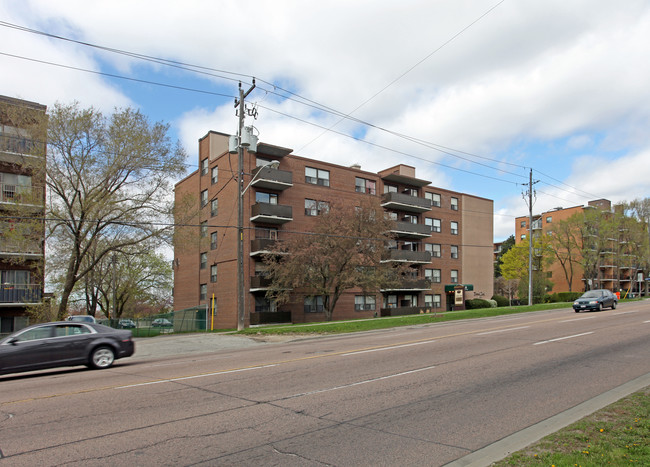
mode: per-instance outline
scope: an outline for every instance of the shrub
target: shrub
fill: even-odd
[[[501,295],[494,295],[492,298],[497,304],[498,307],[504,307],[509,306],[509,302],[508,298]]]
[[[465,301],[465,305],[466,309],[470,309],[491,308],[492,306],[490,302],[490,301],[482,299],[470,299],[472,300],[467,300]]]

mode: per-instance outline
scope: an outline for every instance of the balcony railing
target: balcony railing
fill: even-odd
[[[251,241],[251,245],[250,256],[257,256],[267,254],[273,252],[276,246],[279,241],[277,239],[261,238],[257,238],[252,240]]]
[[[18,256],[23,256],[31,258],[42,257],[43,255],[42,243],[37,241],[30,241],[16,242],[5,239],[0,239],[0,257],[5,256],[17,257]]]
[[[399,262],[420,263],[425,264],[431,262],[431,253],[427,251],[415,251],[407,250],[389,249],[383,253],[381,262]]]
[[[252,209],[250,221],[255,222],[271,224],[283,224],[292,221],[292,207],[288,205],[282,205],[258,202],[252,206]]]
[[[41,300],[42,294],[41,286],[37,284],[2,284],[0,287],[0,303],[5,304],[26,304],[37,303]]]
[[[262,166],[252,170],[253,178],[252,187],[274,190],[284,190],[293,186],[292,181],[292,172],[280,170],[266,166]]]
[[[0,152],[4,152],[9,153],[25,155],[43,155],[43,143],[27,138],[16,135],[0,134]]]
[[[382,200],[381,204],[384,208],[402,211],[422,213],[430,210],[432,206],[431,200],[402,193],[390,192],[382,195]]]
[[[420,224],[416,224],[408,222],[404,222],[400,221],[395,223],[395,227],[390,231],[400,237],[419,238],[425,238],[431,236],[432,229],[431,226]]]
[[[252,276],[250,283],[250,291],[257,291],[266,290],[271,286],[271,281],[269,278],[262,276]]]
[[[39,186],[26,186],[4,183],[0,183],[0,203],[13,203],[17,204],[42,206],[44,202],[44,188]]]
[[[399,285],[388,287],[383,288],[379,291],[383,292],[404,291],[425,291],[431,289],[431,282],[429,279],[419,278],[404,278]]]

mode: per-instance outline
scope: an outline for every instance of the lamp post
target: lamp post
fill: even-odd
[[[243,214],[244,196],[246,192],[259,175],[264,167],[269,167],[277,169],[279,165],[279,161],[275,160],[269,162],[259,167],[258,171],[251,179],[246,187],[242,189],[243,183],[243,148],[241,145],[241,136],[240,138],[239,148],[240,162],[240,170],[239,174],[240,182],[238,186],[239,193],[238,202],[239,211],[238,216],[238,246],[237,250],[238,272],[238,316],[237,329],[242,331],[245,327],[245,308],[244,299],[245,295],[244,286],[244,257],[243,252],[244,248],[243,241]]]

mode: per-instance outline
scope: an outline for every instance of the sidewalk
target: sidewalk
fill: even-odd
[[[132,358],[138,359],[153,358],[161,358],[181,355],[213,352],[221,350],[234,349],[240,349],[263,345],[267,343],[263,340],[240,335],[230,335],[218,333],[194,333],[190,334],[174,334],[164,335],[148,338],[134,338],[135,346],[135,353]]]

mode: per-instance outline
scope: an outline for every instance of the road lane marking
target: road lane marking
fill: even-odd
[[[537,342],[532,345],[538,345],[559,341],[574,338],[583,336],[595,333],[593,332],[588,332],[584,333],[568,336],[553,339]]]
[[[478,333],[476,335],[480,336],[492,334],[497,333],[507,332],[517,330],[525,329],[531,327],[529,326],[520,326],[522,327],[518,327],[506,329],[502,329],[489,331]]]
[[[327,392],[342,389],[348,388],[361,385],[370,383],[402,376],[417,373],[423,371],[429,370],[435,368],[435,366],[426,367],[417,369],[384,376],[370,379],[333,387],[300,393],[289,396],[282,398],[283,400],[305,396]]]
[[[114,389],[124,389],[136,387],[145,386],[156,384],[180,381],[205,377],[219,375],[234,373],[253,370],[273,367],[278,366],[275,364],[271,364],[267,365],[245,368],[219,371],[210,373],[206,373],[195,375],[165,379],[157,380],[134,384],[115,387]]]
[[[583,320],[592,319],[597,317],[595,316],[591,316],[587,317],[582,317],[570,319],[560,321],[561,323],[568,322]]]
[[[356,355],[364,353],[375,352],[379,351],[390,350],[407,347],[425,344],[431,343],[437,341],[437,339],[432,339],[434,340],[430,340],[412,343],[396,345],[385,347],[370,349],[367,350],[351,351],[341,354],[341,356],[347,356]]]

